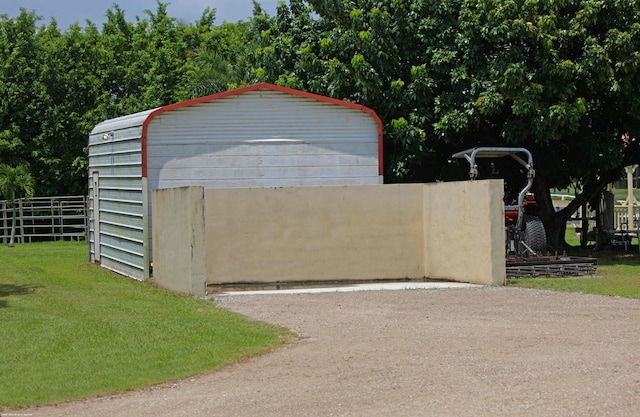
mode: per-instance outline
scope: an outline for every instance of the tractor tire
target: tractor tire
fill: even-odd
[[[524,243],[532,249],[537,254],[545,254],[547,251],[547,241],[545,228],[541,220],[536,216],[530,215],[526,215],[524,219],[525,224],[524,233]],[[527,250],[525,253],[530,254]]]

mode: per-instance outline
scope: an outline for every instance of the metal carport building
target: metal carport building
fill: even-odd
[[[89,245],[91,261],[122,274],[140,280],[148,278],[151,272],[151,190],[196,185],[208,188],[230,188],[382,184],[382,124],[375,111],[360,105],[265,83],[254,85],[105,121],[95,126],[89,136]]]

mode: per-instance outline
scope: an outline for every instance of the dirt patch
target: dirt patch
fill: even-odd
[[[437,290],[376,291],[346,293],[300,294],[219,297],[214,300],[219,305],[250,317],[290,328],[300,336],[298,340],[274,352],[202,376],[129,393],[19,411],[14,413],[50,416],[305,416],[636,416],[640,407],[640,300],[509,288],[473,288]]]

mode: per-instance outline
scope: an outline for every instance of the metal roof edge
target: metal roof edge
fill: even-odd
[[[92,135],[108,132],[124,127],[141,126],[151,113],[157,110],[158,108],[150,109],[111,119],[106,120],[95,125],[89,134]]]

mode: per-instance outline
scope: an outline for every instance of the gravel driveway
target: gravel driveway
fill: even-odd
[[[509,288],[477,288],[216,297],[216,304],[256,319],[287,326],[299,335],[298,339],[274,352],[201,376],[134,392],[64,404],[2,413],[3,417],[13,414],[40,416],[226,416],[492,416],[637,416],[640,412],[640,300]]]

